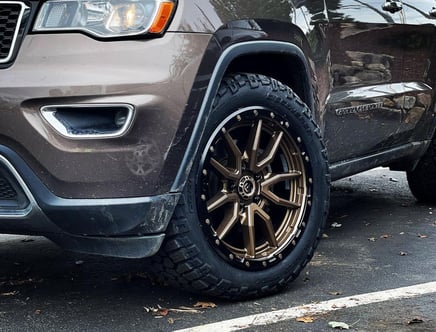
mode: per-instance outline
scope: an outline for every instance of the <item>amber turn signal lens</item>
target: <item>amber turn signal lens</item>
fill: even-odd
[[[150,33],[159,33],[163,32],[171,17],[175,4],[172,2],[163,2],[162,4],[161,2],[155,19],[149,30]]]

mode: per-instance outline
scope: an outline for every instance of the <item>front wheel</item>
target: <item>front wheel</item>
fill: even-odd
[[[254,74],[237,74],[225,78],[216,97],[203,139],[199,145],[200,149],[180,203],[170,224],[166,240],[155,259],[154,273],[166,282],[189,290],[226,298],[239,298],[263,295],[277,291],[297,276],[310,259],[319,241],[321,232],[326,220],[329,197],[329,177],[327,160],[319,129],[313,120],[309,109],[290,89],[274,79]]]

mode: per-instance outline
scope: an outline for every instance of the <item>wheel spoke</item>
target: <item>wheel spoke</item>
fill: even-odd
[[[241,220],[241,223],[243,227],[243,237],[246,254],[247,258],[255,258],[255,246],[256,248],[255,241],[256,241],[255,236],[254,213],[254,211],[251,204],[246,207]]]
[[[233,209],[230,209],[226,210],[225,217],[224,217],[216,231],[218,238],[221,240],[228,234],[231,229],[235,226],[239,219],[240,206],[239,202],[234,202],[233,207]]]
[[[251,129],[250,135],[247,147],[247,154],[249,158],[249,168],[252,172],[256,173],[257,169],[257,158],[259,147],[262,128],[262,120],[259,120],[256,126]]]
[[[239,178],[239,174],[240,172],[236,170],[232,170],[223,165],[214,158],[210,158],[210,164],[225,178],[231,180],[238,180]]]
[[[293,209],[301,208],[301,204],[297,204],[285,199],[281,198],[271,191],[271,186],[280,182],[289,180],[294,179],[299,177],[303,174],[298,171],[295,171],[287,173],[277,174],[270,177],[261,183],[261,194],[266,198],[273,202],[274,204],[287,207]]]
[[[223,128],[222,132],[226,142],[229,148],[230,153],[233,155],[235,162],[235,168],[233,169],[227,167],[222,164],[213,157],[210,158],[210,164],[225,178],[231,180],[238,180],[242,171],[242,153],[229,133]]]
[[[274,159],[283,136],[283,132],[279,132],[278,134],[276,133],[272,136],[270,141],[264,153],[265,158],[261,161],[256,164],[257,172],[261,171],[264,167],[271,163]]]
[[[254,206],[253,208],[256,214],[264,221],[264,225],[265,227],[267,240],[270,246],[276,248],[278,245],[276,237],[275,232],[270,216],[260,207],[256,204],[250,204]]]
[[[224,205],[228,203],[239,203],[239,199],[237,194],[235,193],[231,193],[219,192],[213,197],[209,200],[207,202],[207,212],[211,212]]]
[[[271,247],[276,248],[278,244],[273,225],[270,216],[260,207],[257,204],[253,203],[246,207],[244,212],[242,216],[241,223],[243,227],[243,232],[244,244],[247,255],[246,257],[255,258],[256,254],[255,222],[255,215],[258,215],[263,221],[264,228],[266,232],[265,235],[270,246]]]
[[[225,131],[224,136],[227,143],[235,159],[235,168],[236,174],[240,175],[242,170],[242,154],[240,150],[233,139],[227,131]]]

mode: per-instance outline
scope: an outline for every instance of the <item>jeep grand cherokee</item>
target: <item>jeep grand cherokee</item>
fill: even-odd
[[[282,288],[299,274],[312,256],[321,236],[328,211],[330,181],[382,165],[407,172],[412,193],[422,202],[436,203],[436,185],[434,87],[436,80],[436,38],[434,1],[426,0],[78,0],[0,0],[0,233],[43,235],[70,251],[131,258],[149,257],[151,268],[158,278],[179,287],[225,298],[238,298],[268,294]]]

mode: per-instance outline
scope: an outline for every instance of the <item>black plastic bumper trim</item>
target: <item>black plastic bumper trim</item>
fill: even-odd
[[[97,254],[105,256],[128,258],[142,258],[154,255],[159,249],[164,238],[164,234],[147,236],[127,237],[98,237],[76,236],[75,236],[65,234],[57,236],[50,236],[48,238],[66,250],[88,254]]]
[[[55,225],[61,232],[77,236],[139,236],[160,234],[165,231],[180,196],[179,192],[148,197],[89,199],[68,199],[59,197],[50,192],[47,188],[24,161],[13,151],[8,147],[0,146],[0,154],[11,166],[15,171],[32,203],[32,211],[46,218],[52,225],[46,225],[47,232],[51,231]],[[14,223],[7,223],[8,216],[0,216],[0,232],[14,233]],[[36,219],[34,223],[39,223],[36,232],[42,235],[46,235],[44,225]],[[24,233],[21,228],[20,233]]]

